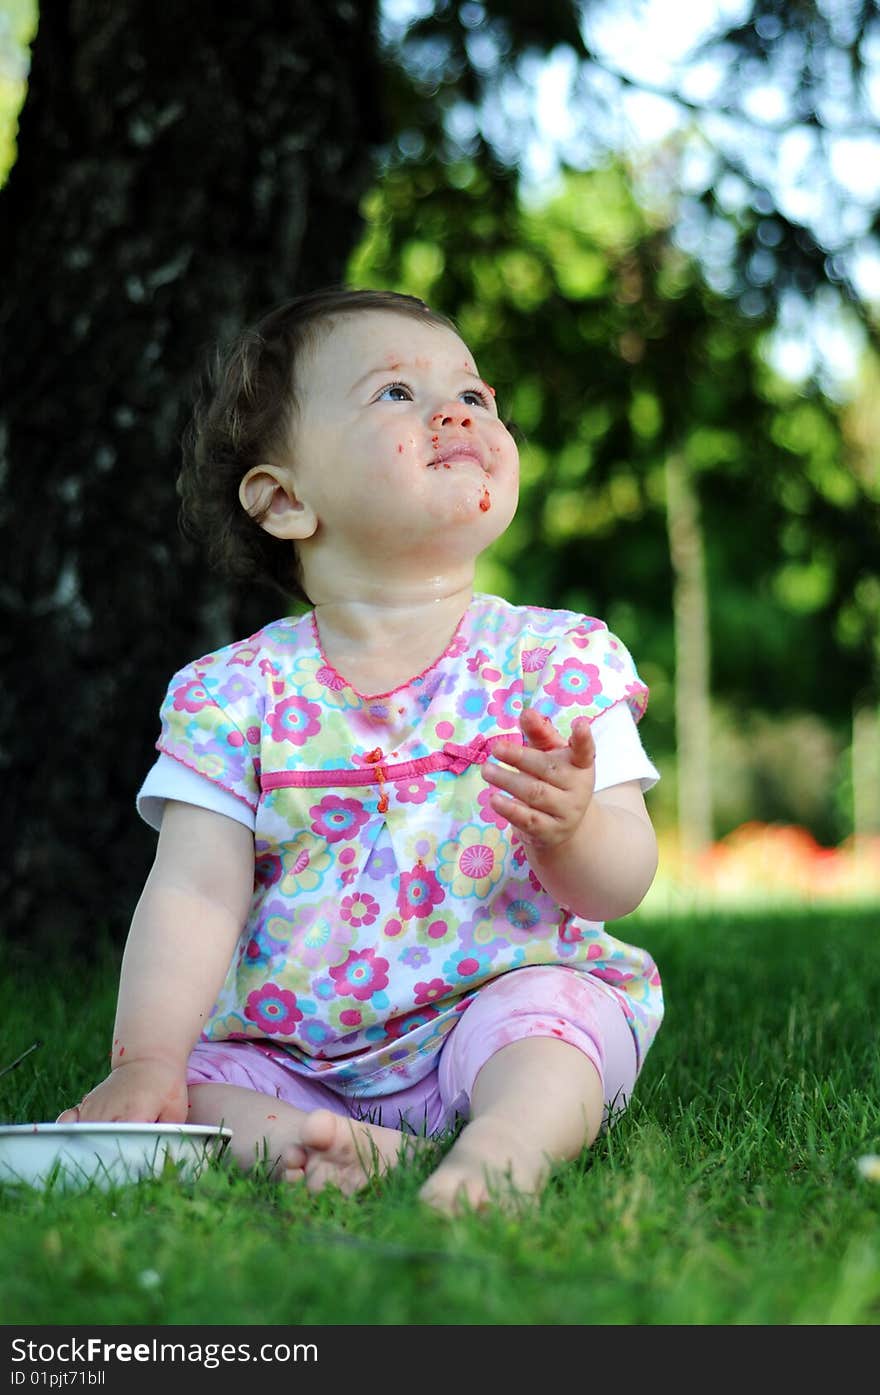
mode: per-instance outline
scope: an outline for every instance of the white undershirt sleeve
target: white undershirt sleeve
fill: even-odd
[[[591,728],[596,748],[596,777],[595,790],[599,791],[629,781],[638,780],[644,793],[660,780],[660,774],[647,755],[642,744],[638,727],[626,702],[619,702],[592,722]]]

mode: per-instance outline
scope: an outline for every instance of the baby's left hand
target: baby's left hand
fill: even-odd
[[[519,721],[526,745],[498,741],[493,743],[492,751],[505,766],[491,760],[482,767],[483,778],[502,793],[493,794],[490,801],[493,809],[517,829],[524,844],[540,852],[555,849],[571,839],[579,827],[593,796],[595,780],[595,748],[589,722],[584,718],[576,719],[567,743],[549,719],[527,708]]]

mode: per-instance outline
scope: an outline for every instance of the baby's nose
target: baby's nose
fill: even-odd
[[[459,426],[466,429],[472,427],[472,419],[466,407],[462,404],[451,404],[439,412],[435,413],[430,420],[431,428],[436,428],[452,426]]]

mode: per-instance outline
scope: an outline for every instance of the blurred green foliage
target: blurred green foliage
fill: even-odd
[[[37,29],[38,11],[37,0],[0,0],[0,186],[1,188],[15,159],[17,120],[26,93],[27,81],[28,51]]]
[[[667,452],[681,452],[698,493],[705,535],[719,751],[753,777],[736,781],[740,799],[720,799],[720,833],[747,817],[796,817],[796,805],[819,836],[831,842],[848,831],[849,810],[828,794],[828,759],[815,761],[816,783],[785,806],[783,769],[767,774],[767,724],[804,731],[805,714],[816,713],[828,746],[844,752],[855,697],[877,694],[876,629],[878,476],[845,428],[846,410],[811,382],[796,385],[773,373],[765,353],[773,315],[745,316],[735,302],[710,289],[697,263],[676,247],[667,216],[638,204],[630,171],[621,163],[567,176],[560,190],[538,206],[496,201],[491,179],[476,161],[390,168],[365,202],[367,232],[349,267],[352,283],[409,290],[455,318],[486,376],[497,388],[500,411],[519,429],[522,464],[521,508],[512,526],[480,563],[478,583],[520,602],[565,606],[601,615],[630,645],[653,692],[649,730],[656,755],[673,772],[674,637],[665,490]],[[674,778],[659,797],[661,815],[673,816]],[[714,782],[722,793],[730,784],[722,769]],[[791,759],[792,743],[781,739],[778,747]]]

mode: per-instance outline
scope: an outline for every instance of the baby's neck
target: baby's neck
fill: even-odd
[[[339,599],[316,602],[314,612],[321,647],[328,662],[362,695],[376,695],[401,686],[433,664],[447,647],[472,598],[472,585],[447,591],[427,592],[420,596],[412,595],[405,600],[381,598],[352,601]]]

